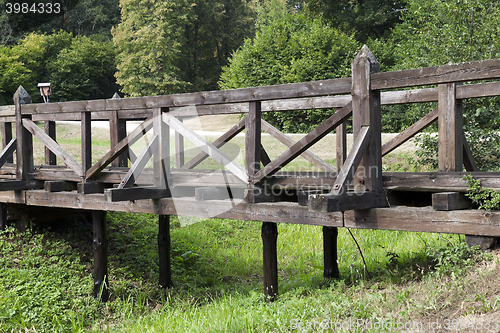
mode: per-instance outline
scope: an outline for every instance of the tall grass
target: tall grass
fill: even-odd
[[[466,268],[474,265],[476,256],[463,247],[459,236],[366,230],[352,230],[365,256],[367,267],[366,272],[358,250],[347,230],[339,229],[339,263],[341,278],[333,281],[322,278],[322,227],[279,223],[278,232],[279,299],[274,303],[269,303],[262,294],[262,247],[259,222],[212,219],[182,228],[176,216],[171,220],[173,289],[163,290],[158,287],[157,216],[144,214],[109,213],[109,276],[112,299],[103,305],[92,298],[91,257],[91,226],[86,222],[70,222],[34,227],[21,235],[11,227],[0,235],[1,266],[0,275],[0,332],[16,332],[26,330],[37,332],[79,332],[88,330],[110,332],[216,332],[287,331],[298,321],[305,322],[328,320],[333,322],[350,318],[362,319],[377,318],[389,320],[391,316],[404,320],[403,312],[418,316],[430,309],[439,309],[439,294],[424,299],[420,294],[430,292],[421,283],[436,283],[454,274],[463,289],[472,283],[462,281]],[[491,313],[500,304],[490,295],[470,294],[484,299],[482,307]],[[445,254],[456,261],[435,260],[445,255],[444,251],[433,253],[432,249],[457,249]],[[422,300],[414,304],[409,300],[413,297]]]

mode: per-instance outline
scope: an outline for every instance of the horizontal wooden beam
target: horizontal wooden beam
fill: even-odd
[[[39,104],[31,104],[27,107],[22,107],[22,114],[63,113],[68,113],[92,111],[137,109],[161,107],[174,107],[198,105],[257,101],[305,97],[345,94],[350,93],[351,85],[351,78],[336,79],[277,85],[261,87],[243,88],[239,89],[202,92],[157,96],[127,98],[117,99],[95,100],[72,102],[49,103]]]
[[[358,209],[369,209],[379,207],[387,206],[387,200],[379,195],[375,192],[368,191],[366,192],[348,192],[340,195],[328,194],[311,194],[309,197],[308,204],[310,211],[323,212],[340,212]]]
[[[380,208],[364,210],[349,211],[345,213],[345,227],[351,228],[368,229],[378,229],[408,231],[423,232],[452,233],[455,234],[471,234],[487,236],[500,236],[500,212],[471,209],[451,211],[437,211],[430,207],[411,207],[400,206],[393,208]]]
[[[75,182],[61,181],[45,181],[44,183],[44,187],[45,191],[50,192],[51,192],[72,191],[77,189],[77,185]]]
[[[31,180],[1,180],[0,183],[0,191],[13,191],[30,190],[43,188],[43,182]]]
[[[376,73],[371,76],[371,89],[376,90],[390,89],[438,84],[445,83],[496,79],[500,78],[500,59],[493,59],[491,60],[485,60],[446,65],[397,71],[390,72]]]
[[[434,210],[441,211],[450,211],[454,210],[467,209],[472,207],[472,203],[471,199],[467,198],[464,193],[454,192],[442,192],[438,193],[432,193],[432,206]]]
[[[129,201],[147,199],[156,199],[170,197],[171,193],[169,189],[156,187],[130,187],[132,188],[114,189],[107,189],[103,192],[105,197],[108,202],[112,202]]]

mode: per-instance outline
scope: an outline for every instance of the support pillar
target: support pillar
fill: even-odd
[[[6,230],[5,229],[7,225],[7,205],[4,203],[0,203],[0,231]]]
[[[324,262],[324,278],[330,279],[333,278],[339,278],[339,272],[337,260],[337,247],[338,227],[333,227],[323,226],[323,240]]]
[[[109,297],[109,285],[107,265],[108,257],[108,249],[106,225],[106,219],[107,211],[92,211],[93,231],[93,243],[94,265],[94,285],[93,294],[94,298],[100,298],[101,301],[106,302]]]
[[[261,233],[263,244],[263,269],[264,289],[264,293],[271,301],[275,300],[278,294],[278,281],[277,258],[277,236],[278,238],[277,224],[272,222],[263,222]]]
[[[158,240],[159,262],[159,285],[163,288],[168,288],[172,286],[171,273],[170,251],[171,247],[170,228],[170,215],[159,215],[159,225]]]

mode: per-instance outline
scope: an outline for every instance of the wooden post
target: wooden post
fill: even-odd
[[[353,61],[352,66],[352,96],[353,118],[353,132],[355,140],[360,133],[363,127],[370,126],[371,130],[368,148],[359,165],[354,178],[354,185],[355,191],[371,191],[378,193],[382,191],[382,167],[381,144],[381,123],[380,90],[371,90],[371,74],[380,72],[380,67],[379,63],[365,44]]]
[[[438,163],[439,171],[463,171],[463,144],[462,140],[463,136],[463,123],[462,100],[456,100],[456,83],[438,84]]]
[[[171,273],[170,251],[171,247],[170,228],[170,215],[159,215],[159,225],[158,240],[159,262],[159,285],[163,288],[168,288],[172,286]]]
[[[115,111],[110,111],[109,121],[110,129],[110,145],[112,149],[122,140],[127,136],[126,121],[118,117],[118,113],[115,109]],[[128,167],[128,153],[129,149],[124,152],[111,162],[111,165],[115,167]],[[116,92],[111,99],[120,99],[121,97]]]
[[[323,239],[324,261],[324,277],[329,279],[332,278],[339,278],[339,272],[337,260],[337,247],[338,227],[333,227],[323,226]]]
[[[2,150],[3,150],[12,139],[12,123],[8,122],[2,122],[0,125],[1,138]],[[13,157],[12,155],[7,158],[6,163],[13,163]]]
[[[263,244],[263,269],[264,289],[264,293],[271,301],[275,300],[278,293],[278,280],[277,257],[277,236],[278,238],[277,224],[272,222],[263,222],[261,233]]]
[[[158,148],[154,156],[154,182],[156,187],[162,187],[168,189],[168,178],[170,171],[170,136],[169,132],[170,128],[162,119],[162,112],[168,112],[168,108],[154,108],[153,113],[154,118],[153,125],[153,134],[158,136]]]
[[[176,159],[175,157],[176,168],[180,168],[185,164],[184,151],[184,138],[180,133],[176,131],[175,134],[175,151]],[[183,121],[183,117],[178,117],[179,121]]]
[[[336,162],[337,172],[339,172],[347,157],[347,144],[346,133],[347,131],[346,126],[346,122],[344,122],[339,126],[337,127],[336,132]]]
[[[7,205],[4,203],[0,203],[0,231],[1,231],[5,230],[7,223]]]
[[[56,141],[56,125],[55,121],[45,121],[44,124],[44,129],[46,134],[55,141]],[[57,163],[56,159],[56,155],[52,152],[46,147],[45,148],[45,164],[48,165],[56,165]]]
[[[33,145],[32,134],[23,126],[22,119],[25,118],[31,119],[31,115],[22,115],[21,109],[21,105],[31,103],[31,98],[23,87],[19,85],[19,87],[14,95],[14,99],[16,119],[16,135],[17,139],[16,156],[16,180],[26,180],[31,178],[31,174],[33,171]]]
[[[85,175],[86,171],[92,167],[92,146],[91,142],[92,138],[91,133],[91,112],[81,112],[81,140],[82,158],[82,162],[83,174]]]
[[[255,101],[253,102],[249,102],[249,111],[245,118],[245,132],[246,167],[248,176],[248,191],[247,200],[251,203],[255,202],[254,181],[254,175],[260,170],[261,152],[261,101]]]
[[[109,296],[109,284],[107,266],[107,259],[108,249],[106,225],[106,211],[92,211],[93,231],[93,242],[94,264],[94,287],[93,294],[94,298],[100,298],[101,301],[106,302]]]

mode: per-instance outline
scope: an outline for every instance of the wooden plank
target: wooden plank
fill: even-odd
[[[75,182],[61,181],[45,181],[44,183],[44,187],[45,191],[50,192],[72,191],[77,189],[77,186]]]
[[[468,198],[462,193],[456,192],[443,192],[439,193],[432,193],[432,206],[434,210],[439,211],[448,211],[464,209],[468,209],[472,207],[472,201]]]
[[[209,104],[215,104],[245,102],[281,99],[346,94],[350,93],[351,78],[335,79],[277,85],[272,86],[258,87],[190,93],[161,96],[138,97],[130,98],[69,102],[34,104],[22,108],[22,114],[63,113],[110,110],[127,110],[147,108],[166,107],[176,107]]]
[[[4,231],[7,225],[7,206],[5,203],[1,203],[0,201],[0,231]]]
[[[462,130],[463,137],[462,135],[463,150],[463,154],[464,166],[467,172],[468,171],[479,171],[479,169],[475,161],[471,150],[467,140]]]
[[[0,106],[0,117],[16,116],[15,115],[15,105],[8,105],[4,106]]]
[[[261,114],[261,105],[260,101],[249,103],[249,111],[245,117],[245,155],[246,173],[248,176],[248,192],[246,198],[249,202],[255,202],[255,192],[252,190],[255,188],[254,175],[260,170],[261,158],[261,152],[260,150],[262,146],[261,141],[261,127],[262,123]]]
[[[352,62],[352,72],[353,78],[352,83],[353,127],[353,136],[355,141],[364,126],[370,126],[371,130],[369,143],[364,155],[354,175],[354,191],[369,191],[380,192],[382,189],[382,166],[381,143],[381,122],[380,91],[374,89],[370,86],[371,78],[373,75],[380,71],[380,64],[365,44]]]
[[[338,228],[334,227],[326,227],[326,226],[322,228],[323,234],[323,243],[324,265],[324,271],[323,275],[325,279],[339,278],[340,275],[338,267],[337,258],[337,246]]]
[[[94,177],[108,165],[113,160],[127,149],[132,145],[151,129],[153,125],[153,119],[151,118],[142,123],[135,129],[124,139],[118,144],[107,152],[102,158],[87,171],[86,175],[86,179],[90,179]]]
[[[346,122],[344,122],[339,126],[337,127],[336,132],[336,163],[337,171],[341,170],[342,166],[344,163],[347,157],[347,126]]]
[[[373,75],[371,81],[372,89],[391,89],[407,87],[441,84],[455,82],[473,81],[478,80],[496,79],[500,78],[500,59],[493,59],[491,60],[486,60],[446,65],[423,68],[380,73]]]
[[[0,183],[0,191],[17,191],[43,188],[43,182],[32,180],[1,180]]]
[[[419,89],[408,90],[398,91],[389,91],[381,92],[381,105],[393,105],[414,103],[437,102],[438,98],[437,88],[423,88]]]
[[[156,150],[158,149],[159,140],[158,139],[158,135],[155,135],[148,144],[139,156],[135,163],[132,166],[118,186],[119,189],[128,188],[132,186],[151,158]]]
[[[0,125],[1,142],[2,146],[2,150],[4,150],[8,144],[9,144],[12,139],[12,123],[10,122],[1,122]],[[7,158],[6,163],[13,163],[13,157],[12,155]]]
[[[44,124],[44,129],[46,134],[55,141],[56,141],[56,123],[53,121],[45,121]],[[45,148],[45,164],[50,165],[56,165],[57,163],[56,159],[56,155],[52,152],[46,147]]]
[[[438,87],[439,98],[438,111],[438,165],[439,171],[462,171],[463,167],[463,145],[462,141],[463,135],[463,125],[462,100],[456,100],[455,83],[441,84]]]
[[[29,119],[29,116],[22,115],[21,106],[31,103],[31,98],[23,87],[19,85],[19,87],[14,95],[14,99],[16,116],[16,136],[17,140],[16,155],[16,178],[19,180],[23,180],[30,179],[34,168],[33,163],[33,145],[31,133],[23,127],[23,119]]]
[[[185,148],[184,143],[184,139],[182,135],[181,135],[177,132],[175,132],[175,167],[177,168],[181,168],[185,163],[185,159],[184,152]],[[179,121],[183,121],[182,117],[181,119],[180,117]]]
[[[461,85],[456,87],[456,98],[459,99],[486,97],[498,96],[500,89],[500,81],[496,81],[494,82],[490,82],[475,84]]]
[[[318,212],[341,212],[351,210],[366,209],[387,206],[387,201],[378,193],[371,191],[365,191],[363,192],[348,192],[340,195],[330,194],[313,194],[309,196],[309,209]]]
[[[248,181],[248,177],[245,169],[238,164],[233,161],[223,152],[218,149],[195,132],[179,121],[174,117],[167,113],[163,113],[163,118],[166,123],[209,155],[217,162],[221,164],[245,183],[249,182]]]
[[[71,169],[80,177],[83,177],[84,175],[81,165],[70,155],[53,140],[41,129],[32,121],[26,118],[25,117],[22,121],[23,126],[32,134],[38,139],[47,147]]]
[[[291,147],[257,173],[254,178],[256,183],[267,177],[272,175],[291,161],[300,155],[325,136],[331,131],[347,119],[351,115],[352,109],[352,103],[349,104],[340,109],[333,115],[319,125],[312,131],[305,136]]]
[[[480,179],[482,186],[495,189],[500,189],[500,175],[496,173],[461,172],[409,173],[403,172],[405,173],[384,173],[384,188],[389,190],[408,191],[448,192],[466,192],[469,190],[464,177],[467,173],[471,175],[476,179]]]
[[[163,114],[168,112],[168,108],[155,108],[153,114],[154,119],[153,128],[153,134],[157,136],[158,140],[158,148],[155,150],[153,158],[154,178],[154,186],[161,187],[168,189],[168,180],[170,176],[170,128],[164,121],[162,115]]]
[[[132,188],[114,189],[108,189],[104,190],[104,194],[107,201],[109,202],[128,201],[146,199],[155,199],[168,197],[171,195],[170,190],[163,187],[130,187]]]
[[[418,207],[420,208],[399,206],[395,208],[382,208],[363,210],[350,211],[345,213],[345,227],[351,228],[368,229],[376,229],[427,232],[463,234],[474,234],[484,236],[500,236],[500,213],[491,211],[481,211],[476,209],[468,210],[446,211],[436,211],[431,207]]]
[[[275,301],[278,294],[278,276],[277,253],[277,236],[278,238],[277,224],[270,222],[263,222],[262,225],[261,234],[263,245],[263,275],[264,295],[271,301]]]
[[[196,187],[195,190],[195,199],[200,201],[213,200],[227,200],[232,199],[235,197],[242,199],[244,195],[242,189],[226,187]]]
[[[81,139],[82,173],[83,177],[86,172],[92,165],[92,145],[91,122],[91,116],[90,112],[82,112],[81,117]]]
[[[104,184],[95,182],[80,182],[82,183],[77,183],[77,191],[78,193],[87,195],[88,194],[103,193],[105,188]]]
[[[107,266],[108,258],[108,245],[106,225],[106,219],[107,211],[92,211],[91,215],[93,223],[93,244],[94,268],[93,272],[94,280],[93,297],[103,302],[107,301],[109,297],[109,283]]]
[[[110,139],[110,148],[114,147],[127,136],[126,125],[126,121],[119,118],[118,111],[114,110],[109,112]],[[128,167],[128,156],[127,154],[128,150],[127,150],[120,155],[114,160],[111,163],[112,166],[117,167]],[[117,99],[122,98],[116,92],[111,99]]]
[[[392,139],[386,143],[382,147],[382,156],[386,155],[392,151],[406,142],[415,135],[431,125],[438,119],[438,108],[435,108],[430,112],[422,118]]]
[[[261,144],[260,155],[261,153],[260,160],[263,165],[264,166],[268,165],[271,161],[271,160],[267,152]]]
[[[339,195],[344,194],[347,190],[349,186],[349,182],[353,179],[355,172],[359,164],[362,159],[369,144],[371,137],[370,135],[371,129],[368,125],[364,127],[362,127],[356,139],[354,140],[352,148],[347,158],[339,172],[334,184],[331,194],[335,195]]]
[[[229,141],[242,131],[245,127],[245,117],[238,122],[238,123],[225,133],[213,142],[212,143],[213,147],[219,148]],[[182,169],[191,169],[195,167],[201,163],[205,159],[210,156],[203,151],[202,151],[182,166]]]
[[[159,225],[157,243],[158,241],[159,265],[159,285],[163,288],[170,288],[172,285],[171,271],[170,254],[171,247],[170,226],[170,215],[159,215]]]
[[[296,142],[277,129],[262,118],[262,130],[266,132],[282,143],[289,148],[293,146]],[[329,164],[310,151],[306,150],[300,155],[305,159],[310,162],[316,167],[323,171],[328,172],[336,172],[335,168],[334,168]]]
[[[12,156],[17,147],[17,139],[13,137],[10,141],[4,148],[0,154],[0,167],[1,167],[6,163],[10,161],[12,161]]]

